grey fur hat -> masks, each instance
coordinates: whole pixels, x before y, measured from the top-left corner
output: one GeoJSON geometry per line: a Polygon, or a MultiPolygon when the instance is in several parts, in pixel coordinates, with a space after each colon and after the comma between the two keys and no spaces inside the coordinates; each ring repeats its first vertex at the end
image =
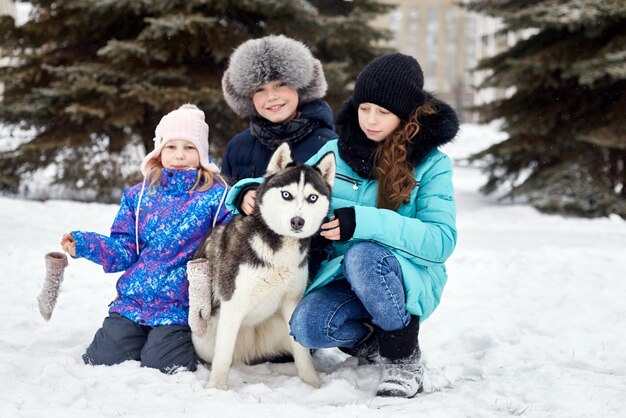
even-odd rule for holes
{"type": "Polygon", "coordinates": [[[222,78],[222,87],[224,96],[229,106],[241,117],[253,116],[257,114],[251,99],[255,89],[261,85],[273,81],[280,80],[285,82],[298,92],[300,103],[304,103],[317,99],[323,98],[327,89],[327,84],[321,63],[303,43],[282,35],[270,35],[263,38],[248,40],[235,49],[230,58],[229,65],[222,78]]]}

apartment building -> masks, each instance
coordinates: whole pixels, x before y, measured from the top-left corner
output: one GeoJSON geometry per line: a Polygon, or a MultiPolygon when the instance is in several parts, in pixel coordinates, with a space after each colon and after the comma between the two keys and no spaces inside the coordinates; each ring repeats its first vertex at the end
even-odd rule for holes
{"type": "Polygon", "coordinates": [[[504,92],[488,89],[477,91],[476,87],[485,75],[472,71],[480,59],[495,54],[516,40],[507,35],[496,35],[501,26],[497,20],[468,11],[458,5],[459,0],[380,0],[392,4],[397,6],[385,16],[380,16],[372,25],[392,30],[392,36],[389,46],[403,53],[414,56],[420,63],[425,74],[425,89],[434,92],[440,97],[455,107],[464,122],[476,121],[476,115],[468,109],[472,106],[492,100],[504,92]]]}

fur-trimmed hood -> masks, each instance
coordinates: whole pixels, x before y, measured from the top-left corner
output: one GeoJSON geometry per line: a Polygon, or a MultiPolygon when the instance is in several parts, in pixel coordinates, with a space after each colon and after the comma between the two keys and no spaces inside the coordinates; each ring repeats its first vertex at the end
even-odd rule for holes
{"type": "Polygon", "coordinates": [[[327,84],[321,62],[315,58],[307,47],[303,43],[281,35],[271,35],[262,38],[249,40],[240,45],[233,53],[230,58],[229,65],[222,78],[222,87],[224,96],[229,106],[241,117],[250,117],[257,114],[254,108],[251,98],[256,88],[272,81],[281,80],[297,90],[301,104],[317,99],[323,98],[327,89],[327,84]]]}
{"type": "MultiPolygon", "coordinates": [[[[431,93],[426,93],[427,100],[433,104],[436,110],[434,114],[423,116],[420,121],[420,130],[410,143],[409,150],[409,160],[415,168],[435,149],[453,140],[459,131],[459,122],[457,114],[450,105],[436,98],[431,93]]],[[[360,128],[358,120],[358,107],[350,97],[343,105],[338,113],[336,122],[339,128],[340,135],[339,140],[339,148],[340,156],[359,174],[367,178],[372,178],[371,156],[375,149],[377,144],[367,138],[360,128]]]]}

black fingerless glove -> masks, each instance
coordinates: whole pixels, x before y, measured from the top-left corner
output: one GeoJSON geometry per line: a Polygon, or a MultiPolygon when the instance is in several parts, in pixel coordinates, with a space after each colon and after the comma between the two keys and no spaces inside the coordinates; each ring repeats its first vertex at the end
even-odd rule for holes
{"type": "Polygon", "coordinates": [[[355,211],[354,207],[345,207],[343,208],[335,209],[334,212],[335,217],[339,220],[340,233],[340,237],[339,241],[344,242],[350,240],[353,236],[355,231],[356,225],[356,219],[355,211]]]}

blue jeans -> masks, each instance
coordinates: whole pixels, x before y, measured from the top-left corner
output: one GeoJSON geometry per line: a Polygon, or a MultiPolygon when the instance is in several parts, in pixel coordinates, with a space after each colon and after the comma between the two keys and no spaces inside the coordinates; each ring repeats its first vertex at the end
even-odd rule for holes
{"type": "Polygon", "coordinates": [[[297,307],[290,321],[291,334],[297,342],[306,347],[313,349],[335,347],[346,347],[353,348],[371,333],[371,327],[365,324],[373,324],[386,331],[402,329],[410,323],[410,315],[406,309],[402,272],[398,261],[390,251],[380,245],[368,242],[354,244],[346,253],[343,262],[343,273],[347,280],[337,280],[306,295],[297,307]]]}

